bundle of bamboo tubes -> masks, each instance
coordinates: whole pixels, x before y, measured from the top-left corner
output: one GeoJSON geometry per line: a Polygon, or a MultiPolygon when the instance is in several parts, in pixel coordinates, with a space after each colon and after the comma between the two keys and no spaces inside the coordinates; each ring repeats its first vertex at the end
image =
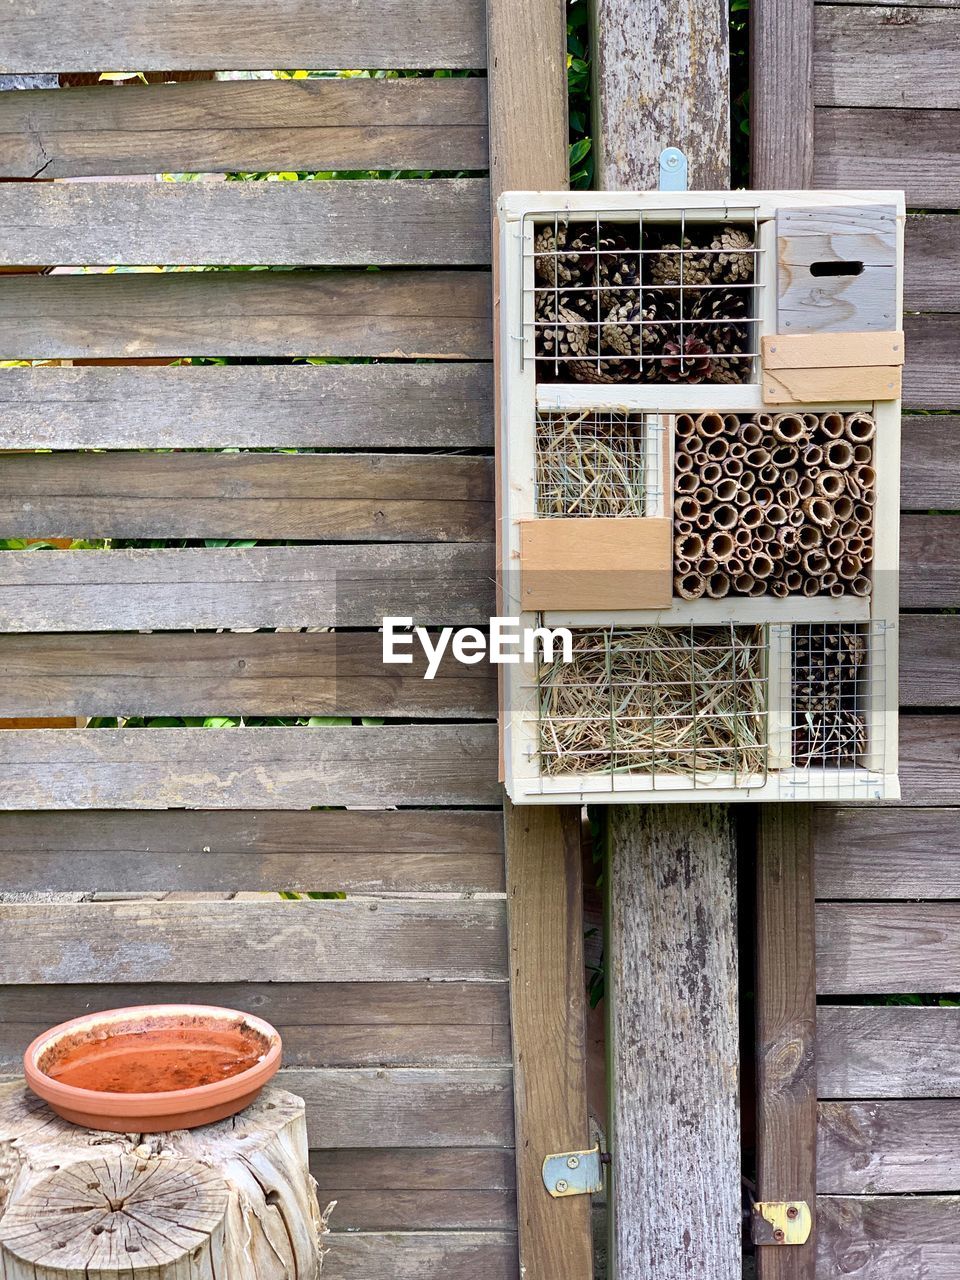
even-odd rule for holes
{"type": "Polygon", "coordinates": [[[712,411],[697,416],[678,414],[675,421],[674,518],[675,591],[682,598],[773,595],[838,596],[870,594],[876,474],[873,465],[874,417],[864,412],[723,414],[712,411]]]}

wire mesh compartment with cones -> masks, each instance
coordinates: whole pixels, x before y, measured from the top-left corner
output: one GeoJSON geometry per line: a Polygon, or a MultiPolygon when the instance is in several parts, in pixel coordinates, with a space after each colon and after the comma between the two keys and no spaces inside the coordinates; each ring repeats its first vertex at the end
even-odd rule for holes
{"type": "Polygon", "coordinates": [[[507,792],[519,803],[896,798],[900,412],[898,363],[901,359],[903,195],[895,192],[746,192],[506,193],[498,204],[497,370],[501,613],[520,617],[521,626],[566,627],[573,637],[572,661],[523,662],[503,669],[502,761],[507,792]]]}

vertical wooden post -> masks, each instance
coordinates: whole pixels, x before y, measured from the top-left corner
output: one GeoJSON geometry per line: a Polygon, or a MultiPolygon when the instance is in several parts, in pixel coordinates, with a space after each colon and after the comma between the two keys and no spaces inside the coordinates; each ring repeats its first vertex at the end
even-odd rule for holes
{"type": "Polygon", "coordinates": [[[814,141],[813,134],[814,119],[812,83],[814,0],[752,0],[750,18],[751,183],[758,189],[807,188],[813,184],[814,141]]]}
{"type": "MultiPolygon", "coordinates": [[[[757,1124],[757,1184],[759,1200],[804,1200],[814,1210],[816,1191],[816,1144],[817,1104],[815,1051],[816,1009],[814,863],[808,809],[803,804],[762,806],[757,888],[757,968],[756,979],[758,1091],[757,1124]]],[[[757,1251],[759,1280],[816,1280],[815,1232],[804,1246],[764,1246],[757,1251]]]]}
{"type": "MultiPolygon", "coordinates": [[[[587,1148],[589,1140],[586,1094],[585,1015],[579,809],[542,807],[516,808],[506,801],[505,820],[512,1029],[514,1045],[520,1264],[524,1280],[592,1280],[593,1268],[589,1196],[551,1199],[542,1183],[542,1158],[557,1151],[587,1148]]],[[[566,19],[564,0],[488,0],[488,69],[492,200],[508,189],[565,189],[568,185],[567,142],[566,19]]]]}
{"type": "MultiPolygon", "coordinates": [[[[609,821],[607,979],[612,1156],[611,1272],[620,1280],[736,1280],[741,1266],[735,839],[728,811],[718,806],[676,805],[611,809],[609,821]]],[[[593,44],[597,185],[602,189],[657,188],[659,151],[673,145],[687,153],[691,187],[724,189],[729,183],[729,38],[726,0],[597,0],[593,44]]]]}

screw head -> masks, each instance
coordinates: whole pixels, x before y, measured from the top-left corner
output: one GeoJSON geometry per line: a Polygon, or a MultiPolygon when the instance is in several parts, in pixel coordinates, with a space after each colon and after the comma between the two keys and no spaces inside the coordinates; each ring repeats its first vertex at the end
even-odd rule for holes
{"type": "Polygon", "coordinates": [[[783,1230],[778,1228],[773,1231],[774,1240],[778,1243],[782,1243],[785,1238],[785,1234],[783,1230]]]}
{"type": "Polygon", "coordinates": [[[567,1181],[563,1179],[559,1179],[555,1185],[555,1190],[559,1193],[563,1193],[567,1191],[568,1187],[567,1181]]]}
{"type": "Polygon", "coordinates": [[[794,1205],[789,1205],[786,1211],[787,1218],[794,1221],[799,1215],[799,1209],[794,1205]]]}
{"type": "Polygon", "coordinates": [[[578,1156],[570,1156],[567,1160],[567,1166],[571,1169],[578,1169],[580,1162],[578,1156]]]}

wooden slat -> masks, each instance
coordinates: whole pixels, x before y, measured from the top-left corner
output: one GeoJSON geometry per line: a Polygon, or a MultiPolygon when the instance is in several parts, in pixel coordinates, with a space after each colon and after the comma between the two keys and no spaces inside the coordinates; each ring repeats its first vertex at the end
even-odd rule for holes
{"type": "Polygon", "coordinates": [[[0,892],[102,890],[138,892],[191,891],[348,891],[354,893],[407,892],[499,892],[504,888],[501,813],[444,811],[359,812],[342,811],[179,812],[74,812],[66,824],[61,814],[17,812],[0,815],[0,892]]]}
{"type": "Polygon", "coordinates": [[[392,356],[470,359],[490,357],[490,276],[478,271],[323,271],[286,273],[244,272],[70,276],[14,276],[3,281],[0,291],[0,355],[4,358],[103,358],[201,356],[392,356]]]}
{"type": "Polygon", "coordinates": [[[910,8],[888,4],[858,6],[852,13],[840,5],[816,4],[813,85],[816,106],[876,108],[960,108],[960,12],[955,8],[910,8]]]}
{"type": "Polygon", "coordinates": [[[908,415],[902,419],[901,505],[904,510],[917,511],[960,509],[960,417],[937,415],[908,415]]]}
{"type": "Polygon", "coordinates": [[[371,1232],[334,1233],[330,1249],[324,1260],[325,1280],[447,1280],[454,1276],[459,1280],[518,1280],[520,1275],[516,1235],[503,1232],[428,1232],[379,1233],[371,1232]]]}
{"type": "Polygon", "coordinates": [[[817,1087],[821,1099],[960,1097],[960,1008],[820,1006],[817,1012],[817,1087]]]}
{"type": "Polygon", "coordinates": [[[0,631],[33,631],[252,628],[323,626],[380,626],[384,617],[416,614],[419,625],[487,622],[492,613],[492,549],[488,544],[381,545],[374,546],[237,548],[83,551],[6,551],[0,554],[0,631]]]}
{"type": "Polygon", "coordinates": [[[13,183],[0,185],[0,265],[182,264],[313,265],[487,265],[490,260],[490,221],[488,185],[481,179],[431,181],[259,182],[129,184],[112,182],[75,184],[13,183]]]}
{"type": "Polygon", "coordinates": [[[813,817],[813,831],[816,850],[816,895],[822,899],[960,899],[960,850],[957,839],[957,813],[950,809],[914,809],[891,807],[816,807],[813,817]]]}
{"type": "Polygon", "coordinates": [[[478,541],[493,532],[493,465],[486,459],[406,455],[258,454],[48,454],[13,456],[0,460],[0,537],[159,538],[254,538],[319,541],[478,541]]]}
{"type": "Polygon", "coordinates": [[[382,637],[377,633],[277,634],[142,634],[0,636],[0,716],[159,716],[262,715],[490,719],[496,717],[496,673],[492,665],[464,665],[446,651],[434,679],[426,681],[427,660],[419,648],[410,652],[414,660],[410,666],[386,666],[382,660],[382,637]]]}
{"type": "MultiPolygon", "coordinates": [[[[505,915],[502,901],[354,900],[251,901],[229,902],[34,903],[0,904],[0,981],[7,983],[58,984],[112,983],[293,982],[340,981],[346,974],[354,981],[437,979],[502,980],[506,971],[505,915]]],[[[405,1145],[401,1139],[363,1143],[355,1138],[326,1145],[405,1145]]]]}
{"type": "Polygon", "coordinates": [[[505,983],[421,982],[336,982],[328,984],[292,983],[168,984],[64,986],[6,986],[0,995],[0,1071],[20,1071],[24,1046],[46,1028],[89,1011],[150,1003],[186,1002],[239,1008],[267,1018],[281,1033],[287,1067],[393,1066],[489,1066],[510,1064],[508,993],[505,983]]]}
{"type": "MultiPolygon", "coordinates": [[[[926,215],[909,216],[906,223],[905,244],[904,305],[908,311],[960,312],[960,284],[957,279],[960,268],[960,217],[954,215],[926,215]]],[[[916,353],[908,351],[908,360],[916,353]]]]}
{"type": "MultiPolygon", "coordinates": [[[[956,353],[960,339],[960,316],[952,314],[907,316],[904,325],[906,338],[907,360],[904,370],[903,403],[907,409],[927,410],[960,409],[960,375],[956,360],[956,353]]],[[[957,195],[960,201],[960,182],[958,182],[957,195]]]]}
{"type": "MultiPolygon", "coordinates": [[[[808,811],[805,806],[769,805],[761,810],[757,878],[757,949],[756,976],[757,1042],[757,1198],[763,1200],[803,1200],[814,1208],[816,1201],[816,1135],[817,1067],[813,860],[808,811]]],[[[812,1243],[791,1249],[760,1249],[758,1273],[762,1280],[815,1280],[815,1247],[812,1243]]]]}
{"type": "Polygon", "coordinates": [[[901,718],[899,727],[901,768],[900,773],[904,803],[910,805],[954,805],[960,803],[960,715],[911,715],[901,718]]]}
{"type": "Polygon", "coordinates": [[[11,730],[0,734],[0,809],[147,808],[269,808],[308,809],[315,806],[486,805],[499,803],[495,725],[353,727],[125,730],[11,730]]]}
{"type": "Polygon", "coordinates": [[[960,1183],[960,1102],[951,1100],[908,1100],[904,1101],[826,1102],[820,1104],[818,1159],[818,1184],[820,1192],[846,1195],[912,1193],[953,1191],[960,1183]]]}
{"type": "Polygon", "coordinates": [[[414,170],[442,171],[477,170],[487,168],[485,80],[449,79],[265,81],[87,88],[7,93],[0,95],[0,178],[95,176],[172,172],[414,170]]]}
{"type": "Polygon", "coordinates": [[[955,991],[960,989],[960,904],[953,902],[888,903],[838,902],[817,905],[817,992],[824,995],[848,995],[955,991]]]}
{"type": "Polygon", "coordinates": [[[925,1280],[954,1280],[960,1270],[960,1196],[893,1197],[844,1197],[822,1196],[818,1199],[817,1243],[819,1280],[845,1280],[858,1271],[870,1280],[906,1280],[917,1276],[925,1280]]]}
{"type": "Polygon", "coordinates": [[[133,368],[85,367],[10,368],[0,370],[0,449],[173,448],[247,447],[404,448],[480,447],[492,445],[491,371],[487,364],[208,366],[133,368]]]}
{"type": "Polygon", "coordinates": [[[336,1232],[397,1231],[459,1229],[463,1231],[484,1230],[517,1230],[516,1192],[491,1189],[442,1191],[378,1190],[344,1190],[321,1179],[316,1190],[321,1205],[336,1200],[335,1222],[336,1232]]]}
{"type": "Polygon", "coordinates": [[[8,14],[0,47],[0,72],[99,71],[105,66],[184,70],[215,68],[257,70],[266,67],[366,67],[371,68],[480,67],[484,65],[484,7],[480,0],[420,0],[414,12],[401,0],[356,0],[347,6],[334,0],[274,0],[268,10],[248,0],[117,0],[106,10],[92,11],[76,0],[61,5],[54,0],[36,0],[27,8],[8,14]]]}
{"type": "Polygon", "coordinates": [[[960,515],[913,515],[904,517],[901,526],[900,602],[903,608],[944,608],[960,606],[960,515]]]}
{"type": "Polygon", "coordinates": [[[960,149],[957,145],[958,115],[954,111],[906,109],[818,108],[815,112],[815,140],[814,185],[818,187],[906,188],[907,205],[928,209],[955,209],[960,202],[960,149]]]}
{"type": "Polygon", "coordinates": [[[812,185],[813,162],[813,95],[812,91],[814,6],[811,0],[756,0],[750,23],[750,164],[752,185],[761,189],[805,188],[812,185]]]}
{"type": "Polygon", "coordinates": [[[900,622],[900,700],[902,705],[920,707],[960,707],[960,618],[956,615],[916,615],[902,615],[900,622]]]}

